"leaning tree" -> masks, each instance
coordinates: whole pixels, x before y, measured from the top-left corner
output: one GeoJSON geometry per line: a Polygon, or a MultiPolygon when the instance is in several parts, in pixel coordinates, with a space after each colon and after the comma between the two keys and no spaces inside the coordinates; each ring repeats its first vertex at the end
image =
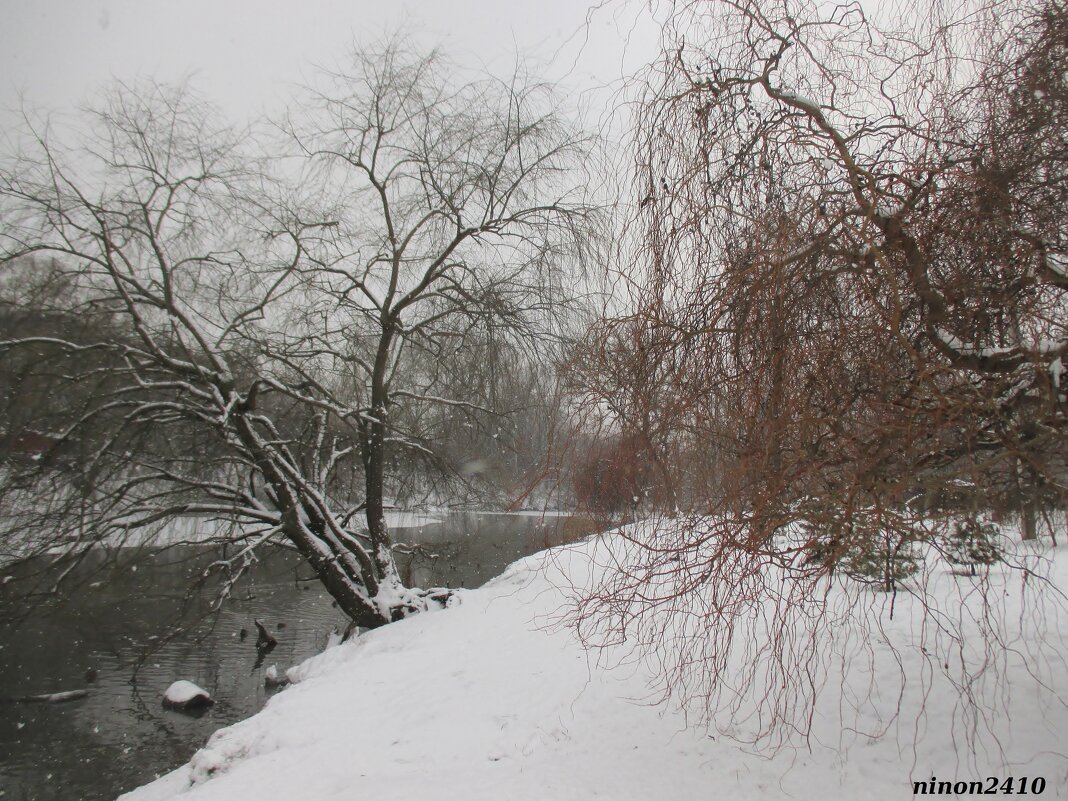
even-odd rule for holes
{"type": "MultiPolygon", "coordinates": [[[[390,467],[416,457],[445,468],[422,420],[435,408],[455,415],[490,412],[476,382],[459,382],[454,374],[472,348],[504,355],[560,334],[593,215],[579,171],[589,143],[565,121],[549,88],[520,78],[456,83],[443,58],[413,54],[395,42],[377,51],[360,52],[268,134],[232,130],[186,89],[120,86],[96,111],[77,148],[42,126],[0,170],[4,287],[33,285],[44,271],[65,287],[43,329],[6,326],[0,359],[20,367],[6,394],[20,412],[13,442],[30,433],[48,445],[38,453],[9,451],[3,469],[6,556],[24,559],[59,546],[73,561],[96,545],[148,539],[147,533],[182,517],[234,547],[219,565],[229,586],[265,543],[297,549],[345,613],[361,626],[375,627],[445,600],[447,593],[406,588],[398,577],[383,509],[392,486],[390,467]],[[71,401],[34,404],[17,389],[31,386],[71,401]],[[88,321],[74,329],[64,318],[88,321]]],[[[42,293],[5,292],[5,320],[36,314],[24,298],[42,293]]]]}
{"type": "Polygon", "coordinates": [[[815,626],[823,631],[849,618],[849,608],[830,609],[828,578],[861,557],[883,562],[879,585],[892,593],[902,587],[893,560],[911,559],[914,546],[943,542],[951,513],[989,504],[1023,513],[1025,538],[1039,506],[1061,502],[1067,471],[1068,406],[1063,383],[1068,341],[1068,87],[1063,67],[1068,50],[1068,11],[1060,1],[969,3],[957,11],[936,3],[890,15],[857,3],[827,5],[801,0],[678,0],[665,21],[663,57],[651,70],[637,118],[633,229],[641,233],[627,266],[633,272],[634,313],[604,321],[589,334],[592,350],[579,359],[591,407],[615,410],[617,428],[641,434],[651,419],[674,436],[646,440],[648,462],[671,467],[664,482],[672,524],[636,530],[599,587],[581,593],[577,624],[591,641],[636,640],[671,657],[660,665],[678,695],[738,710],[739,688],[763,681],[762,731],[811,726],[811,700],[822,678],[815,626]],[[612,381],[623,359],[627,376],[656,376],[653,387],[612,381]],[[727,670],[735,656],[747,665],[739,679],[727,670]],[[751,628],[760,614],[769,626],[751,628]]]}

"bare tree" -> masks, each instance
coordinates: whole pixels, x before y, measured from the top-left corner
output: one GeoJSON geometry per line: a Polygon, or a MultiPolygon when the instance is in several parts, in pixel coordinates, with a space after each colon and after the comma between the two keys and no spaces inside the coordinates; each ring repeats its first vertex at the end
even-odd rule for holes
{"type": "Polygon", "coordinates": [[[435,448],[412,423],[421,407],[480,410],[483,399],[437,394],[458,358],[473,342],[530,343],[555,335],[569,305],[592,214],[576,170],[589,144],[562,119],[547,87],[519,80],[454,84],[444,60],[412,54],[395,42],[379,51],[361,53],[293,116],[302,122],[285,126],[290,144],[258,155],[248,134],[226,128],[185,90],[119,88],[95,115],[93,137],[84,149],[66,148],[42,131],[31,151],[8,162],[0,175],[5,262],[49,253],[71,283],[69,310],[121,321],[123,337],[15,336],[0,343],[4,358],[47,351],[63,356],[62,380],[75,385],[107,370],[107,383],[86,398],[78,416],[47,424],[56,453],[91,440],[89,453],[69,465],[79,479],[57,483],[42,465],[7,470],[5,484],[21,523],[32,523],[31,553],[59,541],[76,552],[191,514],[220,524],[218,537],[239,547],[218,565],[231,582],[264,543],[285,543],[301,553],[345,612],[360,626],[374,627],[447,599],[448,592],[405,588],[398,577],[384,515],[392,462],[412,451],[436,462],[435,448]],[[90,354],[107,354],[108,367],[100,367],[90,354]],[[46,525],[56,536],[39,539],[46,525]]]}
{"type": "Polygon", "coordinates": [[[681,508],[677,522],[634,533],[626,560],[580,602],[579,625],[591,641],[632,637],[677,655],[663,668],[678,695],[731,702],[722,686],[732,653],[745,652],[746,687],[766,678],[766,731],[807,726],[820,671],[814,627],[839,626],[849,610],[828,608],[829,574],[878,552],[878,585],[891,592],[906,588],[895,560],[922,543],[939,546],[959,501],[944,503],[954,485],[972,488],[964,507],[1022,509],[1027,524],[1038,505],[1062,502],[1068,413],[1061,375],[1068,348],[1065,266],[1068,255],[1068,91],[1062,66],[1068,50],[1068,12],[1061,2],[971,4],[957,14],[936,3],[890,19],[869,19],[861,5],[714,0],[674,3],[664,30],[664,60],[653,68],[636,127],[637,185],[633,217],[643,236],[633,264],[636,313],[604,322],[592,338],[603,345],[586,356],[590,404],[613,409],[619,429],[639,431],[647,418],[676,433],[673,441],[646,440],[647,460],[670,466],[671,509],[681,508]],[[629,375],[650,377],[650,385],[620,387],[602,377],[620,375],[618,342],[636,342],[624,361],[629,375]],[[754,647],[745,616],[767,601],[771,628],[754,647]]]}

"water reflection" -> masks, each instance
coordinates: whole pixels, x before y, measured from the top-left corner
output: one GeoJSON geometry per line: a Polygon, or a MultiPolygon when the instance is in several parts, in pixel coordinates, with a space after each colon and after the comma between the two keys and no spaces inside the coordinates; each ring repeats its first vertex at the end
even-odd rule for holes
{"type": "MultiPolygon", "coordinates": [[[[202,548],[183,547],[133,560],[97,583],[91,562],[80,567],[85,579],[74,602],[36,607],[29,615],[0,598],[0,699],[0,792],[4,801],[107,800],[185,762],[215,729],[254,714],[271,692],[264,689],[264,673],[273,663],[283,670],[322,649],[333,630],[344,627],[344,619],[296,556],[280,549],[266,553],[218,612],[212,612],[213,591],[192,591],[217,555],[202,548]],[[160,697],[175,679],[190,679],[211,693],[217,703],[198,717],[162,710],[160,697]],[[88,697],[59,704],[14,702],[11,698],[88,688],[88,697]],[[262,621],[279,644],[267,655],[256,649],[255,619],[262,621]],[[16,628],[10,622],[25,617],[16,628]]],[[[418,586],[476,587],[498,574],[514,559],[583,534],[589,526],[570,518],[454,513],[441,520],[396,531],[396,538],[415,546],[397,555],[406,582],[418,586]]]]}

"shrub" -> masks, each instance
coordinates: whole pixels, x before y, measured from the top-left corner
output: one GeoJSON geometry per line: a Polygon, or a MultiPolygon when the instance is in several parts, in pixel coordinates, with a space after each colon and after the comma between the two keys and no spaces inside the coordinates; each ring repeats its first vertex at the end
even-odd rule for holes
{"type": "Polygon", "coordinates": [[[997,525],[978,516],[958,520],[952,527],[951,532],[946,538],[943,549],[943,554],[948,562],[954,565],[968,567],[971,576],[975,576],[977,565],[990,565],[1002,560],[1002,552],[998,541],[1000,533],[997,525]]]}

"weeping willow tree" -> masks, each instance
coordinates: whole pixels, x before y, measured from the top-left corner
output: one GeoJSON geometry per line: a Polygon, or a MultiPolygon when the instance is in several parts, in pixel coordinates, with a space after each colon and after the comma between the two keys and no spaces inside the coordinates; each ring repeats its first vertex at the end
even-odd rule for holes
{"type": "MultiPolygon", "coordinates": [[[[920,554],[942,548],[955,512],[990,506],[1022,512],[1026,539],[1037,507],[1061,503],[1067,469],[1068,399],[1062,383],[1068,339],[1068,92],[1063,65],[1068,52],[1068,11],[1061,2],[970,4],[958,12],[933,3],[893,17],[870,17],[860,4],[681,0],[671,5],[663,30],[663,57],[650,70],[636,120],[633,219],[639,245],[629,263],[635,313],[605,320],[591,331],[582,367],[589,402],[646,449],[634,457],[661,467],[661,509],[672,521],[635,530],[607,568],[601,584],[580,595],[575,624],[589,643],[638,642],[658,658],[667,691],[707,710],[757,716],[760,738],[810,731],[815,696],[825,677],[821,634],[851,632],[870,644],[881,626],[878,614],[855,623],[865,608],[892,614],[896,591],[912,593],[938,618],[923,580],[910,580],[920,554]],[[886,607],[857,588],[831,593],[859,564],[886,594],[886,607]],[[764,698],[755,712],[744,705],[749,691],[764,698]]],[[[953,679],[964,695],[972,693],[970,667],[953,679]]],[[[1002,648],[991,628],[984,643],[993,655],[1002,648]]]]}

